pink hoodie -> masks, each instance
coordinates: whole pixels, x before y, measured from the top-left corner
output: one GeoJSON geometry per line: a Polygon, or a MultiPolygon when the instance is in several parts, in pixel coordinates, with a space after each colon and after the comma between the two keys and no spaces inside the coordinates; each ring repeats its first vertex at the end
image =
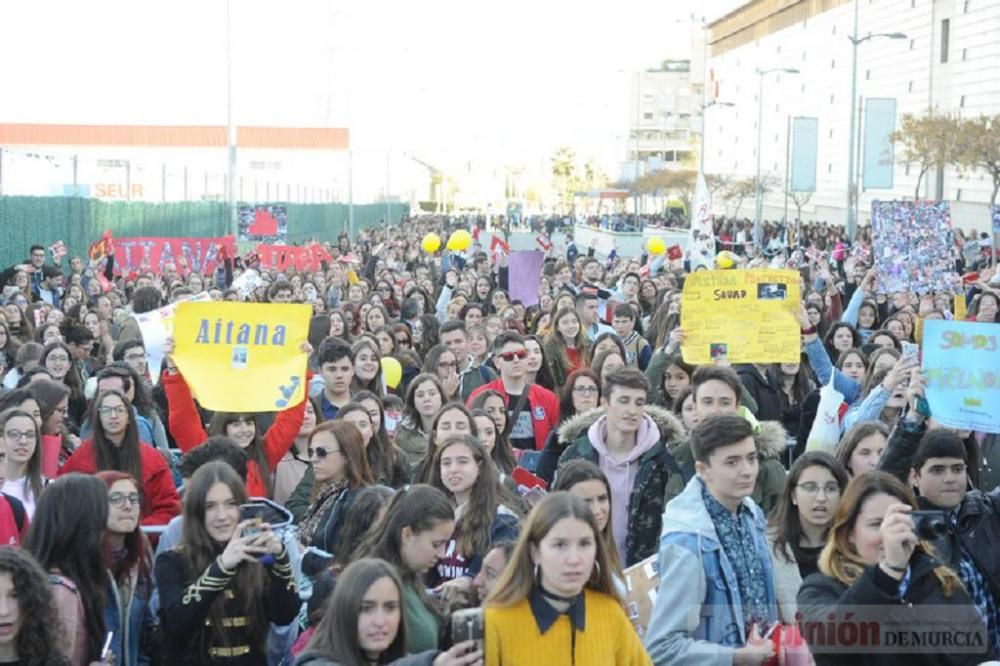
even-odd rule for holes
{"type": "Polygon", "coordinates": [[[623,461],[615,461],[609,455],[606,444],[607,428],[607,416],[603,415],[588,428],[588,439],[599,455],[598,465],[607,477],[611,489],[612,521],[614,539],[622,562],[626,561],[626,537],[628,530],[629,502],[638,472],[639,466],[632,464],[659,443],[661,435],[658,427],[650,416],[644,415],[636,434],[636,445],[623,461]]]}

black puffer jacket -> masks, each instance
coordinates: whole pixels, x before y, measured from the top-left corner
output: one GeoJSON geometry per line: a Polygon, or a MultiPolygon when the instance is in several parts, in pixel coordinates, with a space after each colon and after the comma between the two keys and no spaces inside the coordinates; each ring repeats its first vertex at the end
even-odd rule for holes
{"type": "Polygon", "coordinates": [[[933,569],[941,564],[918,550],[911,559],[909,584],[901,599],[898,591],[901,585],[876,567],[869,567],[853,585],[849,586],[830,576],[814,573],[804,581],[797,598],[800,629],[818,666],[974,666],[993,658],[992,643],[977,611],[964,589],[959,586],[946,598],[933,569]],[[850,649],[836,641],[854,642],[850,649]],[[831,626],[835,627],[836,637],[831,638],[831,626]],[[919,646],[913,646],[916,640],[925,641],[919,646]],[[895,647],[902,644],[909,645],[905,649],[895,647]],[[955,647],[960,640],[963,647],[955,647]]]}

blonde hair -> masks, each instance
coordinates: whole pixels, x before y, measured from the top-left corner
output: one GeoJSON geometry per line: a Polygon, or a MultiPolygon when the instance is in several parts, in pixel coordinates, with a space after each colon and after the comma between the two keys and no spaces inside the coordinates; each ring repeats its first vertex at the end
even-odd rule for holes
{"type": "MultiPolygon", "coordinates": [[[[855,547],[850,542],[850,535],[856,524],[864,502],[875,494],[887,494],[916,509],[917,503],[911,491],[895,477],[885,472],[870,472],[855,476],[847,486],[837,507],[826,544],[819,558],[819,570],[846,585],[851,586],[858,580],[869,565],[862,560],[855,547]]],[[[943,565],[934,568],[933,573],[940,583],[944,597],[950,597],[956,589],[962,589],[962,584],[955,571],[943,565]]],[[[920,542],[916,548],[933,557],[935,553],[928,543],[920,542]]]]}
{"type": "Polygon", "coordinates": [[[535,567],[531,557],[531,547],[536,547],[560,520],[568,518],[584,522],[591,528],[596,546],[595,570],[585,584],[585,588],[608,595],[616,600],[619,604],[623,603],[612,580],[612,567],[608,553],[608,548],[598,529],[593,514],[582,499],[565,491],[549,493],[534,507],[523,526],[512,555],[492,592],[485,601],[485,606],[508,607],[520,602],[529,596],[536,584],[535,567]]]}

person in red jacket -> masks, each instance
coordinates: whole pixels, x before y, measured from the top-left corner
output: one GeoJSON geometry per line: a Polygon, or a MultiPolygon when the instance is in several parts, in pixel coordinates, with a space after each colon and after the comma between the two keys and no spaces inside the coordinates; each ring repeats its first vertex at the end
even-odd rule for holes
{"type": "Polygon", "coordinates": [[[500,372],[501,377],[474,390],[468,400],[469,406],[478,394],[491,389],[498,391],[505,398],[508,414],[509,441],[515,449],[529,449],[542,450],[550,431],[558,427],[559,419],[559,401],[554,393],[538,385],[527,382],[525,377],[527,352],[523,337],[514,331],[506,331],[495,337],[493,358],[500,372]]]}
{"type": "Polygon", "coordinates": [[[166,525],[172,518],[180,513],[181,503],[168,466],[161,453],[148,443],[140,442],[135,418],[125,394],[110,388],[99,393],[92,406],[89,421],[93,426],[92,438],[84,441],[59,470],[60,476],[75,472],[90,474],[107,470],[121,471],[141,480],[141,525],[166,525]]]}
{"type": "MultiPolygon", "coordinates": [[[[247,454],[248,466],[246,489],[251,497],[271,497],[273,493],[273,470],[295,442],[305,417],[305,400],[294,406],[278,412],[272,425],[261,438],[257,426],[255,413],[218,412],[213,417],[207,433],[203,426],[201,418],[188,385],[178,371],[170,355],[165,355],[167,367],[160,379],[169,403],[169,427],[175,441],[182,451],[186,453],[204,442],[210,435],[227,435],[247,454]]],[[[311,376],[306,376],[306,387],[311,376]]]]}

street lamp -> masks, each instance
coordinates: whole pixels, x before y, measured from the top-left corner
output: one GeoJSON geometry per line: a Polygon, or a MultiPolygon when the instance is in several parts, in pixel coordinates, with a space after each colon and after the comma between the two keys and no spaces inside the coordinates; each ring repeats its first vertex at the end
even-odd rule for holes
{"type": "Polygon", "coordinates": [[[857,219],[855,213],[855,202],[858,195],[855,180],[855,140],[856,126],[857,68],[857,58],[858,46],[862,43],[875,38],[886,38],[895,40],[907,39],[907,35],[901,32],[881,33],[869,33],[862,37],[858,37],[859,1],[855,0],[854,5],[853,32],[848,37],[852,45],[852,70],[850,104],[850,115],[848,145],[848,176],[846,192],[847,214],[847,219],[846,229],[848,237],[851,241],[855,240],[857,229],[857,219]]]}
{"type": "Polygon", "coordinates": [[[759,69],[755,70],[759,77],[757,139],[757,150],[755,192],[755,215],[753,231],[753,241],[759,246],[762,240],[761,235],[762,213],[763,200],[761,182],[762,138],[763,98],[763,81],[765,75],[778,72],[783,72],[791,74],[798,74],[799,70],[795,68],[774,68],[763,70],[759,69]]]}

